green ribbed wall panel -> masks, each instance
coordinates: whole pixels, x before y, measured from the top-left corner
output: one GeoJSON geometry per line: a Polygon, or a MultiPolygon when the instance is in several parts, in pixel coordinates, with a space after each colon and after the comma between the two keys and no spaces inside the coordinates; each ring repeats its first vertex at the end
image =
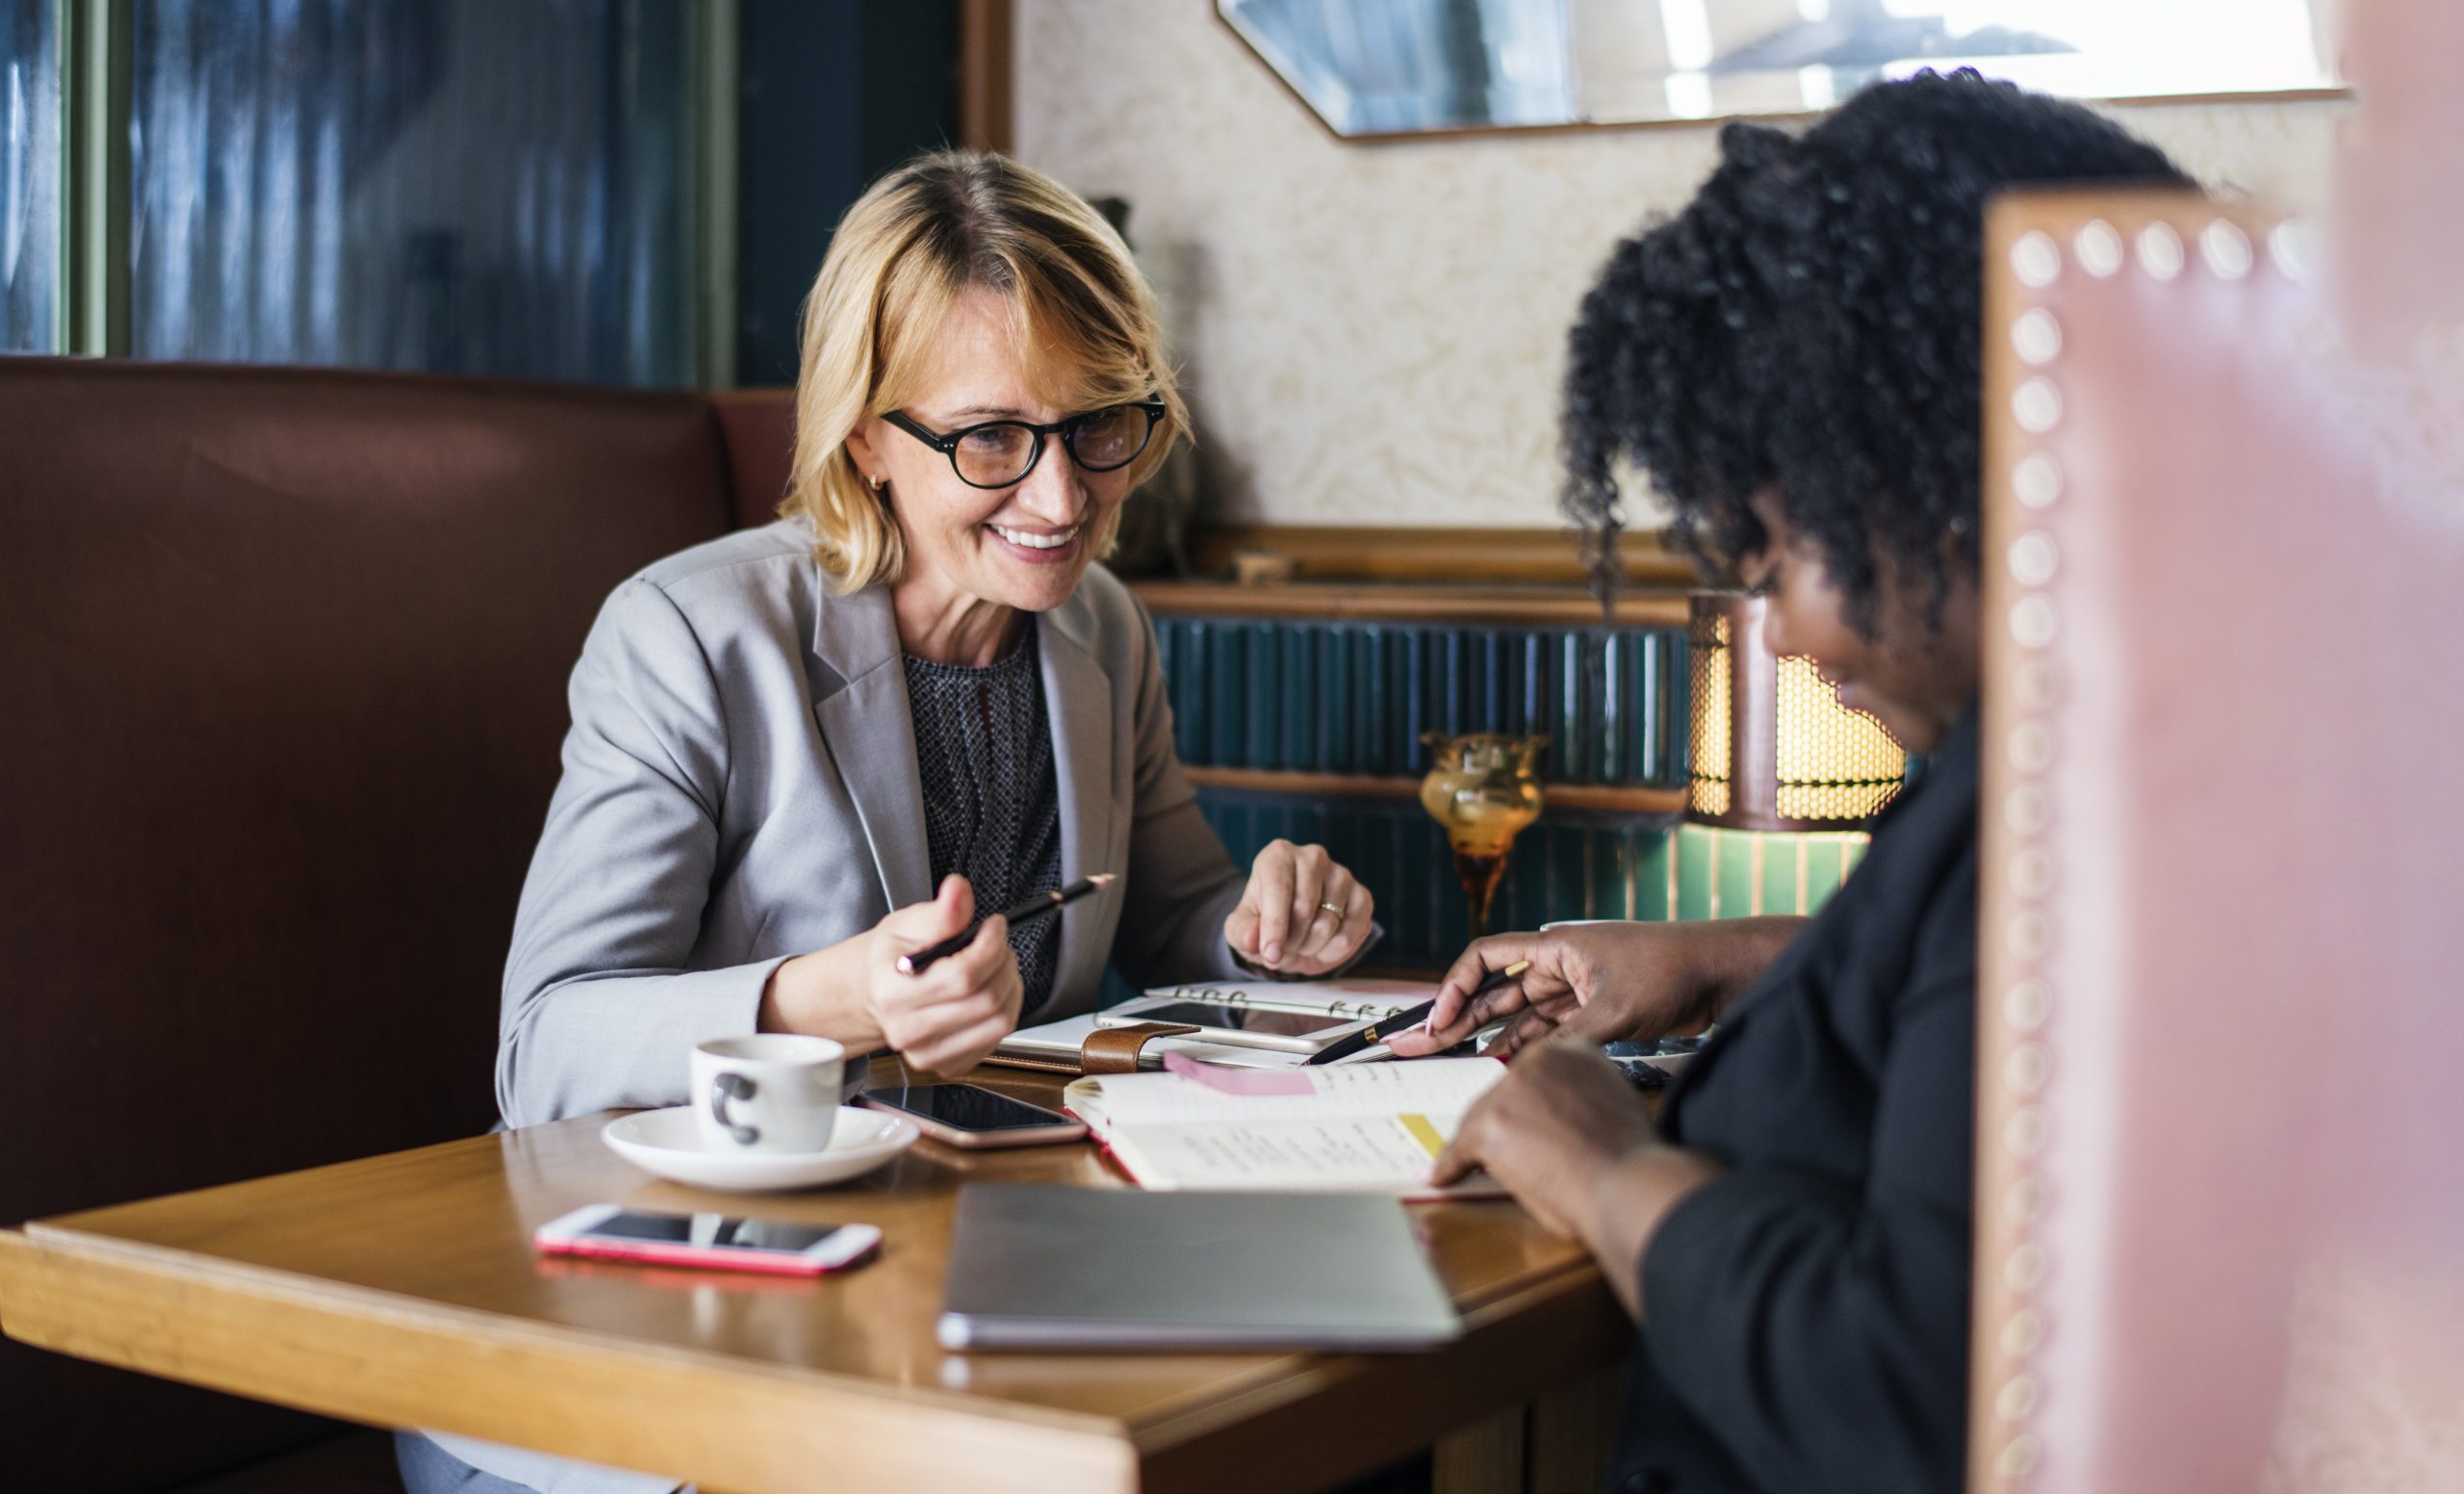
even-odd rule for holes
{"type": "Polygon", "coordinates": [[[1686,635],[1681,629],[1534,629],[1167,616],[1155,622],[1175,724],[1175,743],[1185,762],[1200,765],[1384,775],[1416,774],[1426,764],[1424,731],[1549,734],[1553,740],[1543,762],[1551,782],[1682,786],[1685,781],[1686,635]]]}
{"type": "Polygon", "coordinates": [[[1835,890],[1870,838],[1862,832],[1771,833],[1731,830],[1685,824],[1673,837],[1679,866],[1680,918],[1816,913],[1835,890]]]}

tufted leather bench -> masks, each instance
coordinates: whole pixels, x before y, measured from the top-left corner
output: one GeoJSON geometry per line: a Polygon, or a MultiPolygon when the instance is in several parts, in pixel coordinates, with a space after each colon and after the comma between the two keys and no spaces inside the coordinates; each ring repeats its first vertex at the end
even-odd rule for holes
{"type": "MultiPolygon", "coordinates": [[[[785,481],[787,401],[781,394],[718,397],[319,371],[0,358],[0,1224],[462,1137],[489,1127],[499,977],[521,879],[557,774],[567,672],[605,593],[645,562],[769,513],[785,481]]],[[[216,1490],[396,1488],[387,1442],[333,1423],[0,1342],[0,1489],[160,1490],[209,1479],[216,1490]]]]}

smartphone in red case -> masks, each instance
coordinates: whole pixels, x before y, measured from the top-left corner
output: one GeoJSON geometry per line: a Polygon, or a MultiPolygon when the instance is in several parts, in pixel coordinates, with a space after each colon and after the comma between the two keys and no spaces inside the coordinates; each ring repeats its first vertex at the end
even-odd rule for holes
{"type": "Polygon", "coordinates": [[[537,1227],[533,1245],[543,1252],[708,1269],[740,1270],[783,1275],[817,1275],[857,1264],[878,1249],[882,1236],[877,1226],[858,1224],[819,1224],[706,1213],[684,1215],[630,1210],[615,1204],[593,1204],[537,1227]]]}

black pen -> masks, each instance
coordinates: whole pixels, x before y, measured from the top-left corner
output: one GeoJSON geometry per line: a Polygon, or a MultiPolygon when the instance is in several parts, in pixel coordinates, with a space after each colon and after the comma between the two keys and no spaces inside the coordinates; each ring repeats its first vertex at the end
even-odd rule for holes
{"type": "MultiPolygon", "coordinates": [[[[1116,873],[1095,873],[1059,889],[1035,895],[1001,914],[1014,930],[1021,923],[1058,912],[1065,905],[1108,886],[1116,880],[1116,873]]],[[[978,929],[973,928],[923,949],[899,956],[894,965],[902,974],[916,975],[942,958],[958,953],[971,942],[978,929]]]]}
{"type": "MultiPolygon", "coordinates": [[[[1434,998],[1429,1001],[1391,1014],[1360,1031],[1331,1043],[1304,1060],[1303,1067],[1328,1063],[1350,1055],[1381,1042],[1381,1031],[1388,1037],[1425,1021],[1438,1004],[1434,998]]],[[[1466,995],[1465,1004],[1519,977],[1529,967],[1529,960],[1522,960],[1489,973],[1466,995]]]]}

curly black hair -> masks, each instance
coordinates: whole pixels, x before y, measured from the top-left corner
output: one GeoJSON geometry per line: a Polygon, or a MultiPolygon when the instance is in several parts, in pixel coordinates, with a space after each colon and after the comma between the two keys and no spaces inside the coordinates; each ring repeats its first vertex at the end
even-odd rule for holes
{"type": "Polygon", "coordinates": [[[1722,162],[1686,209],[1619,245],[1572,328],[1564,407],[1565,511],[1586,530],[1586,553],[1604,601],[1614,580],[1620,463],[1639,464],[1675,510],[1670,538],[1707,566],[1758,551],[1766,537],[1747,500],[1768,486],[1791,528],[1818,545],[1854,626],[1870,636],[1876,613],[1875,558],[1886,552],[1938,605],[1958,564],[1977,574],[1983,215],[1989,195],[2015,184],[2100,183],[2194,187],[2165,154],[2087,109],[1962,71],[1870,86],[1800,136],[1744,123],[1722,130],[1722,162]]]}

